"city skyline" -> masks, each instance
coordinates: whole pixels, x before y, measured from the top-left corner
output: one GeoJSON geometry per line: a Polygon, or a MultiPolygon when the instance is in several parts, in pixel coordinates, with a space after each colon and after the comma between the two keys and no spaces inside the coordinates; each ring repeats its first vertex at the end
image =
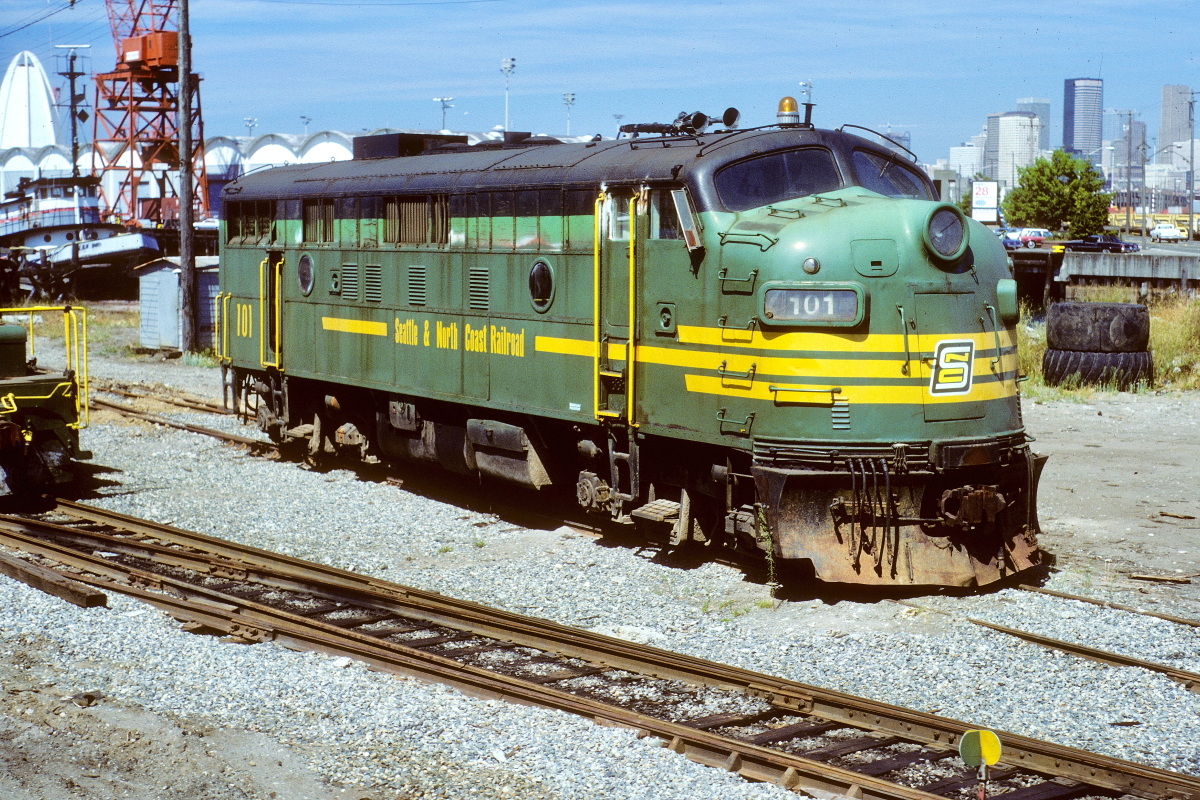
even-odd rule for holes
{"type": "MultiPolygon", "coordinates": [[[[1011,110],[1013,98],[1057,98],[1060,82],[1073,75],[1103,77],[1107,104],[1139,110],[1156,138],[1163,84],[1199,84],[1200,61],[1193,46],[1200,28],[1184,2],[1063,4],[1052,8],[1019,2],[1005,14],[944,3],[899,2],[882,15],[875,4],[853,0],[815,16],[804,3],[748,2],[733,10],[713,0],[648,5],[629,2],[479,1],[413,5],[411,0],[316,4],[307,0],[213,0],[192,5],[196,69],[201,73],[206,132],[236,135],[248,116],[257,118],[260,131],[300,133],[306,117],[312,128],[354,132],[382,126],[439,128],[442,107],[432,97],[456,97],[448,128],[482,131],[504,122],[502,58],[515,58],[518,66],[510,81],[513,129],[565,133],[564,92],[575,93],[571,132],[614,134],[616,113],[631,121],[668,121],[682,110],[718,115],[729,105],[742,110],[744,126],[770,124],[781,95],[801,96],[800,81],[813,81],[814,121],[825,128],[850,123],[908,131],[920,160],[931,163],[974,134],[990,112],[1011,110]],[[1017,31],[1010,21],[1025,13],[1038,23],[1017,31]],[[597,19],[622,19],[621,26],[596,26],[597,19]]],[[[46,11],[46,0],[8,0],[0,11],[0,63],[27,48],[49,63],[54,43],[92,43],[92,67],[105,70],[115,58],[102,2],[87,0],[24,30],[15,30],[46,11]]],[[[1050,141],[1062,140],[1056,113],[1051,113],[1050,141]]]]}

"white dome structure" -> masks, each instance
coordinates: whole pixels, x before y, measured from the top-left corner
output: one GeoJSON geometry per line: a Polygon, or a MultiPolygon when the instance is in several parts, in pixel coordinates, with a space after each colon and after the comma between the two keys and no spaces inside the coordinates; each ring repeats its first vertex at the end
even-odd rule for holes
{"type": "Polygon", "coordinates": [[[12,148],[41,148],[57,144],[58,119],[51,85],[41,63],[32,52],[24,51],[17,54],[9,65],[0,87],[0,151],[12,148]]]}

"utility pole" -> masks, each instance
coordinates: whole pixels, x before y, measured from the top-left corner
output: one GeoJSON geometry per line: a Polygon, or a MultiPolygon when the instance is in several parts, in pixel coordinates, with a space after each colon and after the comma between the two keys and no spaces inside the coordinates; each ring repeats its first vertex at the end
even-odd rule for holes
{"type": "MultiPolygon", "coordinates": [[[[71,125],[71,179],[79,179],[78,155],[79,157],[78,122],[87,120],[88,116],[86,111],[81,111],[78,107],[80,100],[86,100],[86,93],[80,94],[76,93],[76,81],[86,73],[77,67],[77,50],[90,48],[90,45],[55,45],[59,49],[64,49],[68,51],[66,58],[66,71],[58,73],[69,80],[69,110],[71,125]]],[[[71,242],[71,267],[73,276],[77,276],[80,267],[79,258],[79,241],[81,230],[77,228],[71,242]]],[[[80,199],[81,187],[77,181],[73,181],[72,190],[74,209],[74,222],[77,227],[81,225],[80,199]]]]}
{"type": "Polygon", "coordinates": [[[1126,120],[1125,130],[1126,150],[1125,168],[1126,172],[1126,222],[1125,229],[1127,236],[1132,234],[1132,221],[1131,217],[1132,203],[1132,117],[1137,111],[1126,109],[1109,109],[1107,112],[1125,116],[1126,120]]]}
{"type": "Polygon", "coordinates": [[[575,101],[575,93],[563,93],[563,101],[567,109],[567,117],[566,134],[569,138],[570,134],[571,108],[575,101]]]}
{"type": "Polygon", "coordinates": [[[1200,93],[1194,91],[1189,93],[1189,142],[1190,154],[1188,163],[1187,178],[1186,184],[1187,188],[1186,195],[1188,207],[1188,241],[1190,242],[1194,236],[1195,161],[1195,122],[1194,109],[1196,95],[1200,93]]]}
{"type": "Polygon", "coordinates": [[[505,118],[504,129],[506,133],[509,131],[509,86],[510,78],[515,69],[515,58],[503,58],[501,64],[501,71],[505,77],[505,118]]]}
{"type": "Polygon", "coordinates": [[[453,97],[448,96],[444,97],[436,97],[432,100],[441,104],[441,126],[440,130],[446,130],[446,111],[450,108],[454,107],[451,103],[454,99],[453,97]]]}
{"type": "Polygon", "coordinates": [[[198,321],[196,312],[198,307],[194,244],[194,216],[191,109],[193,84],[188,0],[179,0],[180,100],[179,108],[180,260],[181,314],[182,318],[181,349],[186,352],[199,351],[198,321]]]}

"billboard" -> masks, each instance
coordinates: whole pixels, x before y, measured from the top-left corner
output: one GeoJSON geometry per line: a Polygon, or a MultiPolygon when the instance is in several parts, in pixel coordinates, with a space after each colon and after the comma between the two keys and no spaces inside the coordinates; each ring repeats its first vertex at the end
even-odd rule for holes
{"type": "Polygon", "coordinates": [[[972,218],[984,223],[996,223],[998,218],[999,183],[995,181],[977,181],[972,184],[972,218]]]}

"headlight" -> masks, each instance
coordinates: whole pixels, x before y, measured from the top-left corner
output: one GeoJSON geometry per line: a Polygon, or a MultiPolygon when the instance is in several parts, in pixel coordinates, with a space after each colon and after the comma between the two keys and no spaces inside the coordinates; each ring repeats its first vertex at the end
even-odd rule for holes
{"type": "Polygon", "coordinates": [[[951,262],[960,258],[966,250],[968,239],[965,219],[958,208],[947,204],[936,206],[928,218],[924,234],[925,243],[933,256],[940,261],[951,262]]]}

